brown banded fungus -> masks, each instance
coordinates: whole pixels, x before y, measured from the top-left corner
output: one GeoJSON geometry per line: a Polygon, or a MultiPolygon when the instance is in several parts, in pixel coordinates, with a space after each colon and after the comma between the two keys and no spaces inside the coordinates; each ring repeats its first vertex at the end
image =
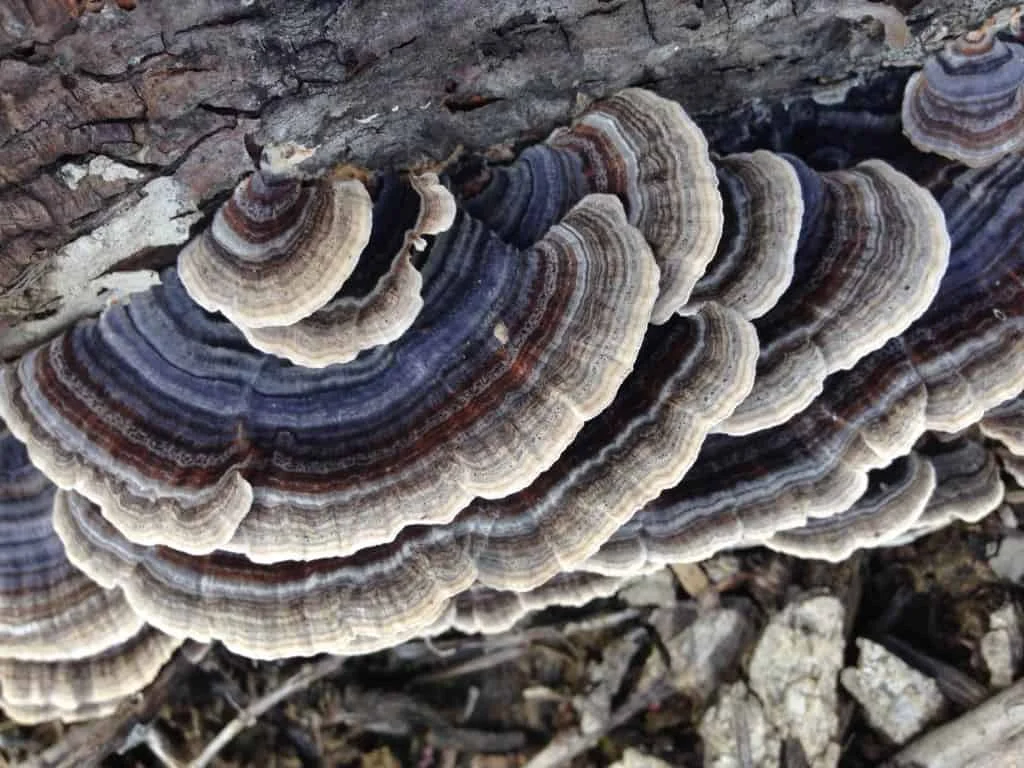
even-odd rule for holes
{"type": "Polygon", "coordinates": [[[624,201],[629,219],[649,242],[661,271],[659,295],[651,319],[657,325],[665,322],[688,301],[692,289],[714,255],[722,233],[723,215],[716,175],[703,133],[678,104],[642,89],[629,88],[595,104],[570,127],[556,130],[544,144],[528,148],[511,167],[486,169],[482,175],[456,183],[468,209],[502,237],[521,246],[532,243],[584,195],[595,192],[616,194],[624,201]]]}
{"type": "Polygon", "coordinates": [[[800,182],[795,167],[779,155],[760,150],[754,153],[729,155],[715,160],[723,202],[724,216],[723,235],[714,258],[696,285],[684,311],[694,312],[707,301],[716,301],[740,311],[746,318],[759,318],[775,306],[793,279],[795,257],[805,210],[800,182]]]}
{"type": "Polygon", "coordinates": [[[419,254],[428,246],[425,237],[439,234],[450,228],[455,219],[455,203],[449,191],[439,181],[435,174],[413,175],[405,182],[393,174],[376,177],[372,234],[352,274],[340,290],[325,306],[303,319],[284,327],[240,328],[250,343],[259,350],[277,355],[305,367],[318,367],[352,361],[362,350],[393,342],[409,329],[422,307],[422,277],[417,267],[419,254]],[[403,231],[403,221],[408,221],[408,228],[403,231]]]}
{"type": "Polygon", "coordinates": [[[925,430],[956,432],[977,422],[985,412],[1024,390],[1024,219],[1017,214],[1024,208],[1024,157],[1008,157],[991,167],[960,173],[940,198],[952,240],[951,262],[931,307],[907,330],[858,362],[852,369],[834,373],[810,406],[784,424],[746,437],[711,436],[684,480],[641,510],[580,568],[613,576],[635,572],[648,564],[699,560],[725,548],[765,542],[778,532],[805,525],[809,519],[830,517],[848,510],[868,489],[868,473],[908,453],[925,430]]]}
{"type": "MultiPolygon", "coordinates": [[[[447,525],[409,525],[390,543],[364,549],[348,557],[259,565],[244,557],[222,552],[197,558],[165,547],[144,547],[130,543],[80,494],[60,495],[54,522],[72,561],[102,585],[120,585],[133,608],[165,632],[202,640],[216,638],[245,655],[264,657],[366,649],[370,637],[382,648],[441,620],[452,597],[476,584],[500,590],[532,590],[593,553],[634,511],[685,475],[709,430],[749,391],[757,349],[753,328],[737,313],[711,303],[693,317],[677,317],[650,332],[639,357],[645,362],[631,373],[608,408],[587,423],[555,463],[527,488],[499,499],[476,499],[447,525]]],[[[283,532],[275,516],[267,516],[267,532],[283,532]]]]}
{"type": "Polygon", "coordinates": [[[129,607],[119,589],[104,589],[70,565],[52,525],[52,504],[56,489],[28,460],[24,447],[0,424],[0,708],[19,721],[34,722],[55,719],[73,720],[101,715],[149,683],[181,642],[148,628],[129,607]]]}
{"type": "Polygon", "coordinates": [[[58,719],[70,722],[109,715],[128,697],[137,693],[152,682],[180,645],[181,641],[149,627],[144,628],[127,640],[93,656],[52,662],[28,662],[20,660],[0,659],[0,707],[9,717],[24,723],[36,723],[58,719]]]}
{"type": "Polygon", "coordinates": [[[1000,405],[988,412],[980,422],[980,427],[985,436],[1002,443],[1008,451],[1018,456],[1024,457],[1024,396],[1018,396],[1000,405]]]}
{"type": "Polygon", "coordinates": [[[163,285],[76,327],[2,371],[0,408],[12,431],[27,443],[33,461],[61,487],[77,490],[100,505],[105,516],[130,539],[142,544],[162,544],[199,555],[222,547],[265,561],[344,555],[392,539],[408,523],[445,523],[475,497],[501,498],[522,489],[556,460],[585,422],[605,408],[634,364],[657,290],[658,271],[648,248],[613,196],[592,195],[580,203],[536,245],[522,252],[506,245],[466,214],[429,246],[424,267],[425,307],[407,334],[346,364],[314,369],[293,366],[251,349],[235,327],[195,306],[172,270],[165,273],[163,285]]]}
{"type": "Polygon", "coordinates": [[[971,437],[961,436],[954,439],[929,439],[918,450],[928,458],[936,472],[936,486],[921,516],[904,538],[915,538],[940,528],[956,520],[974,523],[995,511],[1004,500],[1006,490],[995,454],[980,441],[971,437]]]}
{"type": "Polygon", "coordinates": [[[904,132],[917,148],[945,156],[971,166],[984,166],[1024,147],[1024,45],[999,39],[991,26],[965,34],[946,46],[945,50],[929,58],[921,71],[911,77],[905,89],[902,111],[904,132]]]}
{"type": "Polygon", "coordinates": [[[253,328],[290,325],[322,307],[344,285],[369,239],[371,226],[371,197],[359,180],[303,182],[293,163],[309,154],[292,147],[265,150],[258,170],[238,184],[228,202],[217,211],[211,227],[184,247],[178,259],[180,279],[193,299],[209,312],[220,312],[235,324],[253,328]]]}
{"type": "Polygon", "coordinates": [[[762,347],[753,392],[719,430],[729,435],[744,435],[781,424],[802,410],[821,392],[825,379],[834,372],[852,367],[858,360],[907,328],[932,302],[949,260],[949,237],[941,208],[928,192],[882,161],[866,161],[849,170],[817,174],[796,158],[790,158],[802,182],[805,210],[792,283],[773,309],[755,322],[762,347]]]}
{"type": "Polygon", "coordinates": [[[370,651],[443,630],[498,631],[532,609],[609,594],[626,577],[667,562],[698,559],[723,548],[757,543],[833,559],[857,546],[883,544],[934,520],[975,515],[994,498],[991,458],[924,447],[923,433],[968,428],[1024,388],[1024,159],[1011,156],[980,170],[944,167],[930,194],[880,160],[820,174],[795,158],[754,152],[711,162],[704,137],[677,104],[631,88],[605,100],[506,167],[462,167],[447,177],[459,204],[436,177],[378,174],[364,182],[305,181],[290,158],[271,153],[157,287],[78,325],[0,372],[0,411],[37,466],[61,487],[39,528],[9,536],[6,583],[32,576],[19,552],[49,546],[70,575],[50,582],[80,586],[83,603],[103,595],[138,620],[116,638],[81,643],[80,659],[23,657],[7,670],[12,711],[29,718],[68,705],[96,712],[123,693],[104,682],[116,675],[136,685],[157,655],[146,643],[217,640],[253,658],[370,651]],[[97,691],[92,702],[71,702],[70,689],[97,691]],[[260,291],[280,292],[261,306],[260,291]]]}
{"type": "Polygon", "coordinates": [[[766,547],[794,556],[839,562],[859,549],[883,546],[910,530],[921,517],[936,488],[936,470],[927,458],[913,451],[909,456],[899,458],[887,467],[872,471],[869,477],[870,486],[865,494],[846,510],[832,517],[814,518],[801,527],[777,533],[766,541],[766,547]]]}

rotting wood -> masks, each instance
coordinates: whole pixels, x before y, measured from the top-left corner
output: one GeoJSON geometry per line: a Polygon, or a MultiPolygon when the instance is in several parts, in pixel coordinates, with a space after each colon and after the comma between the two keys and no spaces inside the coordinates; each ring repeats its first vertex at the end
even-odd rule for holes
{"type": "Polygon", "coordinates": [[[8,0],[0,11],[0,328],[2,359],[153,278],[135,275],[127,286],[104,275],[109,269],[165,263],[250,165],[242,140],[251,133],[260,141],[294,141],[321,146],[320,161],[385,166],[441,161],[461,145],[473,149],[540,138],[592,99],[628,85],[641,84],[678,99],[694,114],[727,110],[756,98],[772,99],[853,84],[859,75],[883,65],[914,65],[928,49],[1006,4],[991,0],[928,0],[909,4],[910,45],[893,49],[886,41],[886,25],[854,12],[866,3],[841,2],[841,13],[812,0],[742,0],[695,2],[660,0],[503,0],[488,4],[486,14],[467,18],[463,0],[367,2],[256,0],[146,0],[130,13],[110,4],[101,12],[70,18],[64,0],[8,0]]]}

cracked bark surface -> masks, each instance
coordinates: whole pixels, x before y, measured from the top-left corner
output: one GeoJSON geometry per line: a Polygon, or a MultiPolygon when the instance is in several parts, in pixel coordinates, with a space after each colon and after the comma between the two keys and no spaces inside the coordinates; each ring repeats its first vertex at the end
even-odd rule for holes
{"type": "Polygon", "coordinates": [[[759,98],[768,100],[842,88],[881,66],[914,65],[949,38],[1007,3],[989,0],[903,0],[913,40],[905,49],[888,47],[881,24],[871,18],[842,19],[833,13],[840,0],[497,0],[480,6],[460,0],[307,0],[142,0],[133,12],[113,6],[72,19],[65,0],[3,0],[0,4],[0,358],[10,357],[73,319],[155,279],[152,271],[111,275],[111,270],[151,266],[168,260],[251,165],[242,142],[248,133],[261,142],[289,140],[319,146],[324,163],[344,162],[375,167],[412,165],[444,159],[460,146],[473,150],[540,139],[591,100],[628,85],[640,84],[677,99],[697,116],[723,112],[759,98]]]}

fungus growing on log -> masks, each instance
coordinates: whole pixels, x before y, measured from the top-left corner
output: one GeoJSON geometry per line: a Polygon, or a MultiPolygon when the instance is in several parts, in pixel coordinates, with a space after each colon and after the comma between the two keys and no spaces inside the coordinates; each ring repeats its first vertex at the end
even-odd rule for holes
{"type": "Polygon", "coordinates": [[[918,450],[928,457],[936,472],[936,486],[921,516],[903,539],[916,538],[958,520],[973,523],[995,511],[1003,501],[1006,491],[995,454],[980,441],[970,437],[959,437],[952,440],[931,439],[918,450]]]}
{"type": "Polygon", "coordinates": [[[1024,208],[1024,157],[1007,157],[992,167],[968,171],[955,178],[941,199],[952,241],[950,264],[932,306],[905,332],[846,371],[834,373],[811,405],[785,424],[745,437],[711,436],[684,481],[638,512],[596,555],[581,566],[585,570],[613,575],[631,573],[651,562],[698,561],[724,548],[762,543],[779,531],[804,526],[809,519],[834,516],[850,508],[867,491],[867,474],[908,453],[925,430],[956,432],[977,422],[985,412],[1024,390],[1024,231],[1024,220],[1016,213],[1024,208]]]}
{"type": "Polygon", "coordinates": [[[460,186],[468,210],[492,227],[500,236],[520,245],[532,243],[584,195],[596,192],[616,194],[624,201],[630,222],[640,230],[652,249],[661,272],[659,294],[652,316],[652,323],[662,324],[687,303],[691,291],[715,253],[723,228],[722,202],[703,133],[677,103],[641,89],[629,88],[595,104],[568,128],[557,129],[544,144],[527,149],[516,163],[507,168],[494,168],[460,186]]]}
{"type": "Polygon", "coordinates": [[[72,720],[93,717],[110,710],[124,697],[147,685],[181,642],[146,627],[141,619],[131,610],[119,589],[104,589],[71,565],[52,526],[52,506],[56,487],[30,463],[23,446],[0,423],[0,708],[23,723],[55,719],[72,720]]]}
{"type": "Polygon", "coordinates": [[[0,408],[12,431],[27,443],[32,460],[61,487],[79,491],[100,505],[105,516],[130,539],[142,544],[161,544],[199,555],[223,547],[262,561],[343,555],[392,539],[408,523],[445,523],[475,497],[499,498],[522,489],[555,461],[587,420],[605,408],[634,364],[657,290],[658,270],[640,234],[627,224],[621,204],[609,195],[593,195],[581,202],[534,247],[521,252],[503,243],[465,214],[430,247],[425,266],[424,310],[406,335],[347,364],[317,370],[292,366],[251,349],[236,328],[194,305],[171,270],[165,273],[163,285],[74,328],[3,371],[0,408]],[[247,518],[263,521],[246,528],[247,518]]]}
{"type": "Polygon", "coordinates": [[[229,201],[218,210],[210,227],[182,250],[178,260],[180,277],[191,297],[208,312],[220,312],[237,325],[253,328],[289,325],[310,315],[329,301],[348,279],[370,237],[372,209],[369,193],[359,180],[304,182],[298,176],[293,162],[309,154],[290,147],[265,153],[259,169],[237,185],[229,201]]]}
{"type": "Polygon", "coordinates": [[[152,682],[180,645],[181,641],[148,627],[143,627],[139,632],[127,640],[93,656],[50,662],[33,662],[0,658],[0,707],[9,717],[24,723],[36,723],[59,719],[69,722],[100,717],[112,713],[127,697],[137,693],[152,682]]]}
{"type": "Polygon", "coordinates": [[[804,217],[792,283],[773,309],[756,321],[761,350],[755,384],[750,396],[719,429],[726,434],[744,435],[784,423],[808,405],[821,391],[825,380],[831,373],[852,367],[858,360],[907,328],[932,302],[949,260],[949,240],[941,208],[927,191],[881,161],[866,161],[849,170],[817,174],[800,161],[792,157],[804,189],[804,217]]]}
{"type": "Polygon", "coordinates": [[[765,542],[773,550],[800,557],[840,562],[859,549],[881,546],[899,537],[911,528],[923,513],[936,487],[936,470],[930,462],[915,451],[906,456],[898,458],[888,466],[871,472],[868,491],[849,508],[834,516],[811,519],[801,527],[776,533],[765,542]]]}
{"type": "Polygon", "coordinates": [[[750,154],[736,154],[717,159],[716,164],[724,212],[724,230],[717,252],[693,290],[685,311],[693,312],[707,301],[717,301],[738,311],[750,319],[758,318],[774,307],[793,280],[795,257],[804,215],[804,204],[799,177],[793,165],[778,155],[761,150],[750,154]]]}
{"type": "Polygon", "coordinates": [[[981,431],[988,437],[1001,443],[1013,454],[1024,457],[1024,396],[1019,396],[1003,403],[986,413],[980,424],[981,431]]]}
{"type": "MultiPolygon", "coordinates": [[[[651,330],[640,354],[645,362],[626,379],[612,404],[585,426],[555,464],[524,490],[496,500],[476,499],[448,525],[408,525],[393,542],[362,550],[349,557],[261,565],[230,552],[194,557],[167,548],[134,546],[79,494],[62,495],[55,509],[55,524],[72,561],[102,585],[120,585],[134,610],[165,632],[201,640],[213,638],[248,656],[273,657],[329,651],[347,654],[367,647],[368,637],[384,648],[442,619],[450,598],[476,584],[504,590],[532,590],[593,553],[636,509],[685,476],[706,434],[749,391],[757,348],[753,328],[735,312],[710,303],[699,313],[651,330]]],[[[267,535],[289,536],[278,516],[266,517],[267,535]]]]}
{"type": "Polygon", "coordinates": [[[52,526],[53,484],[30,463],[24,447],[0,424],[0,657],[45,661],[65,659],[69,654],[87,657],[135,635],[143,622],[130,609],[118,590],[103,590],[70,564],[52,526]]]}
{"type": "Polygon", "coordinates": [[[505,167],[466,163],[447,176],[367,174],[364,181],[306,180],[296,167],[305,155],[273,149],[156,287],[83,322],[0,371],[0,414],[11,425],[10,450],[26,473],[26,455],[62,490],[16,475],[16,503],[0,513],[0,595],[0,698],[18,718],[100,712],[149,678],[182,639],[216,640],[254,658],[371,651],[450,628],[491,633],[548,604],[576,604],[615,590],[624,578],[673,561],[700,559],[722,548],[758,544],[829,560],[990,510],[1004,494],[993,450],[976,440],[976,425],[1014,450],[1015,399],[1024,387],[1024,159],[1013,155],[975,171],[917,154],[892,126],[908,169],[927,169],[930,192],[879,159],[820,174],[796,158],[762,151],[710,159],[704,137],[677,104],[630,88],[601,102],[505,167]],[[124,620],[112,631],[71,621],[94,604],[124,620]],[[970,427],[971,433],[941,444],[921,439],[929,430],[955,432],[970,427]],[[63,632],[74,658],[42,638],[63,632]]]}
{"type": "Polygon", "coordinates": [[[450,228],[455,219],[455,201],[434,174],[411,175],[407,183],[392,175],[383,175],[376,179],[378,189],[373,208],[373,227],[369,241],[352,274],[338,293],[322,308],[305,318],[285,327],[241,328],[250,344],[262,351],[275,354],[305,367],[318,367],[352,361],[362,350],[393,342],[409,329],[422,307],[422,277],[414,261],[427,245],[424,237],[439,234],[450,228]],[[408,219],[408,229],[402,229],[408,219]]]}
{"type": "Polygon", "coordinates": [[[945,156],[973,167],[988,165],[1024,146],[1024,46],[998,38],[993,27],[985,27],[965,34],[946,46],[945,50],[927,59],[921,71],[912,76],[906,86],[902,109],[903,129],[908,138],[920,149],[945,156]]]}

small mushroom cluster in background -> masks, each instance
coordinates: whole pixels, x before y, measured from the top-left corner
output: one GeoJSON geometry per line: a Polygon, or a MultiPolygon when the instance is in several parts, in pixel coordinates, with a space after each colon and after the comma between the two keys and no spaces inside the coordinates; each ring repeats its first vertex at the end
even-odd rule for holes
{"type": "Polygon", "coordinates": [[[493,633],[546,604],[580,604],[664,563],[698,561],[726,548],[761,545],[808,558],[842,559],[855,549],[903,541],[960,519],[974,521],[1001,505],[1007,477],[1024,480],[1024,51],[1015,28],[971,33],[928,62],[906,87],[902,127],[917,149],[821,172],[796,156],[760,150],[713,157],[702,132],[677,104],[640,89],[622,90],[505,166],[467,161],[445,175],[384,173],[305,179],[300,147],[272,147],[157,286],[72,327],[0,371],[0,536],[0,707],[19,721],[93,718],[148,683],[184,640],[217,641],[250,658],[363,653],[452,628],[493,633]]]}

